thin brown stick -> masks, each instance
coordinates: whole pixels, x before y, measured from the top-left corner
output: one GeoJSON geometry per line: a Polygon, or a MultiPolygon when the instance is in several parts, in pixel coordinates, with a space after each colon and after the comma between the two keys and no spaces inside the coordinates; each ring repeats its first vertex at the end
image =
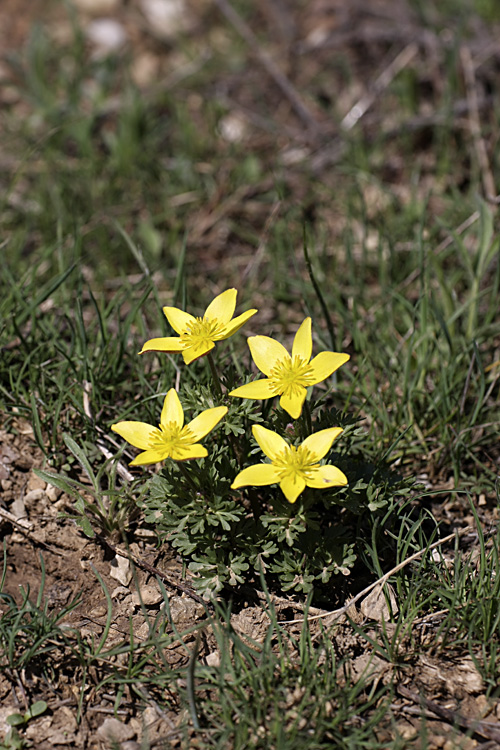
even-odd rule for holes
{"type": "Polygon", "coordinates": [[[306,126],[314,135],[320,131],[320,125],[309,109],[296,89],[270,56],[262,49],[255,34],[227,0],[214,0],[217,7],[248,45],[266,71],[289,101],[296,113],[306,126]]]}
{"type": "Polygon", "coordinates": [[[362,96],[354,106],[350,109],[341,122],[341,128],[345,131],[350,131],[376,100],[379,95],[386,89],[397,75],[408,65],[418,52],[418,47],[416,43],[412,42],[405,47],[389,64],[376,79],[368,92],[362,96]]]}
{"type": "MultiPolygon", "coordinates": [[[[330,617],[337,619],[344,614],[358,601],[366,595],[378,585],[384,585],[390,577],[427,552],[451,540],[457,536],[462,536],[473,530],[473,526],[468,526],[437,541],[431,545],[420,550],[390,570],[380,578],[361,591],[344,605],[340,609],[313,616],[307,618],[308,621],[330,617]]],[[[295,619],[297,620],[286,621],[282,624],[290,624],[301,623],[305,621],[304,619],[295,619]]]]}
{"type": "Polygon", "coordinates": [[[473,731],[474,733],[496,742],[500,742],[500,725],[476,719],[470,719],[455,711],[446,708],[416,693],[399,684],[396,689],[401,696],[410,700],[415,703],[420,705],[427,710],[432,712],[437,716],[444,719],[448,722],[457,725],[461,728],[473,731]]]}
{"type": "Polygon", "coordinates": [[[213,610],[213,605],[202,598],[190,587],[177,580],[168,574],[151,565],[137,556],[127,551],[122,550],[114,545],[106,538],[96,533],[96,538],[110,549],[117,555],[129,560],[141,569],[161,579],[163,582],[187,595],[195,601],[213,610]]]}
{"type": "Polygon", "coordinates": [[[488,157],[486,146],[482,136],[479,112],[479,103],[477,93],[475,73],[471,54],[468,46],[462,46],[460,50],[460,55],[466,87],[466,92],[469,105],[469,126],[481,175],[485,197],[488,201],[496,203],[500,200],[496,194],[496,188],[488,157]]]}

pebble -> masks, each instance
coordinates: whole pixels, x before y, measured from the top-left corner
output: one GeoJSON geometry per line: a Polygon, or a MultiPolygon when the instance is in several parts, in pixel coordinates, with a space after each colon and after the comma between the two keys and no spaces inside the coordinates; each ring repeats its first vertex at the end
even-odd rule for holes
{"type": "Polygon", "coordinates": [[[153,606],[163,601],[163,596],[156,585],[145,585],[138,591],[133,592],[132,599],[136,606],[140,606],[142,602],[146,606],[153,606]]]}
{"type": "Polygon", "coordinates": [[[97,731],[99,737],[110,743],[121,743],[132,739],[135,734],[134,730],[115,718],[106,718],[97,731]]]}
{"type": "Polygon", "coordinates": [[[147,21],[151,28],[157,36],[166,40],[174,40],[180,33],[188,31],[194,27],[194,19],[190,13],[185,0],[140,0],[140,7],[147,21]]]}
{"type": "Polygon", "coordinates": [[[47,486],[46,482],[35,474],[31,473],[28,480],[27,487],[27,492],[34,490],[45,490],[47,486]]]}
{"type": "Polygon", "coordinates": [[[85,30],[85,35],[89,41],[93,44],[97,52],[104,54],[108,54],[121,48],[127,40],[127,35],[124,28],[120,22],[110,18],[100,18],[89,22],[85,30]]]}
{"type": "Polygon", "coordinates": [[[111,563],[110,576],[116,580],[124,586],[128,586],[132,578],[133,574],[129,560],[117,554],[111,563]]]}

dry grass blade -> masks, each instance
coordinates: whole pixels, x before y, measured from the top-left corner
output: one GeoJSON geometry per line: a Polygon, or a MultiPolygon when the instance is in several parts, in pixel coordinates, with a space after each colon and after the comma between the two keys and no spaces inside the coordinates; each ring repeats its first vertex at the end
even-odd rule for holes
{"type": "Polygon", "coordinates": [[[341,122],[341,126],[344,131],[350,131],[376,100],[379,95],[386,89],[397,75],[411,62],[418,52],[418,47],[416,43],[412,42],[405,47],[391,62],[378,77],[373,84],[370,91],[363,96],[349,111],[341,122]]]}
{"type": "MultiPolygon", "coordinates": [[[[331,617],[336,619],[347,612],[352,606],[376,587],[382,586],[395,574],[412,562],[418,559],[424,554],[444,544],[458,536],[462,536],[473,530],[473,526],[467,526],[460,530],[452,533],[432,544],[418,551],[405,560],[400,563],[360,592],[340,609],[309,617],[306,619],[309,621],[331,617]]],[[[296,620],[285,621],[286,624],[304,623],[304,619],[294,619],[296,620]]]]}
{"type": "Polygon", "coordinates": [[[460,54],[466,86],[467,96],[469,104],[469,125],[472,137],[483,184],[484,193],[487,200],[495,204],[498,200],[495,184],[489,161],[485,142],[481,130],[478,99],[473,61],[469,48],[466,46],[461,46],[460,54]]]}
{"type": "Polygon", "coordinates": [[[318,134],[321,126],[306,105],[303,99],[291,82],[284,74],[269,55],[262,49],[255,35],[238,13],[234,9],[227,0],[215,0],[215,4],[249,46],[269,75],[288,99],[296,113],[313,136],[318,134]]]}

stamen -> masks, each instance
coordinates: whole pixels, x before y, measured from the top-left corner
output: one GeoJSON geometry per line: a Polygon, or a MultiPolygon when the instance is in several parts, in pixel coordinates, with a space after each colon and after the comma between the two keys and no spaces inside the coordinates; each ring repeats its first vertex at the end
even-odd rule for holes
{"type": "Polygon", "coordinates": [[[310,364],[300,356],[296,355],[293,359],[289,356],[279,361],[272,369],[269,378],[270,378],[275,395],[286,393],[291,396],[300,394],[301,389],[306,387],[311,384],[312,379],[311,368],[310,364]]]}
{"type": "Polygon", "coordinates": [[[281,481],[287,476],[301,477],[306,480],[310,477],[311,471],[319,467],[317,460],[313,453],[308,449],[302,446],[297,447],[293,446],[288,446],[273,460],[273,464],[280,470],[279,481],[281,481]]]}
{"type": "Polygon", "coordinates": [[[217,320],[207,320],[199,317],[189,323],[185,331],[181,333],[180,338],[186,348],[202,349],[209,343],[213,342],[219,338],[223,332],[224,326],[217,320]]]}

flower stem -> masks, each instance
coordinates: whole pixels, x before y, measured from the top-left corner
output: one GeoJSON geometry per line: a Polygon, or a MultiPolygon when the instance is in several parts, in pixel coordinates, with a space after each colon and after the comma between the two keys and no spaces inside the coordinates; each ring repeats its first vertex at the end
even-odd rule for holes
{"type": "Polygon", "coordinates": [[[307,399],[303,405],[303,417],[302,424],[304,431],[304,438],[312,434],[312,422],[311,413],[307,399]]]}
{"type": "MultiPolygon", "coordinates": [[[[208,352],[207,356],[211,371],[213,383],[218,395],[221,400],[224,398],[220,377],[211,352],[208,352]]],[[[228,438],[233,454],[238,465],[241,463],[241,458],[236,444],[234,435],[229,433],[228,438]]]]}
{"type": "Polygon", "coordinates": [[[223,394],[220,377],[217,369],[215,363],[214,359],[211,352],[208,352],[207,357],[209,364],[212,376],[213,383],[218,396],[222,401],[223,394]]]}
{"type": "Polygon", "coordinates": [[[253,516],[256,522],[258,522],[261,514],[261,510],[257,494],[254,490],[248,490],[248,496],[253,516]]]}

